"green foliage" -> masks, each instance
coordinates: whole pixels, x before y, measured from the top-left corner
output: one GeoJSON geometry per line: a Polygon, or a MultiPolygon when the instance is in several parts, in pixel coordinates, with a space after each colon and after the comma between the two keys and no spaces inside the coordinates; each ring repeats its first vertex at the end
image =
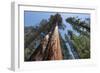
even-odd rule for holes
{"type": "Polygon", "coordinates": [[[28,49],[30,48],[25,48],[24,51],[24,60],[27,61],[28,61],[28,60],[30,57],[33,51],[34,50],[28,49]]]}
{"type": "Polygon", "coordinates": [[[71,39],[75,49],[76,49],[81,59],[88,58],[90,58],[90,20],[91,19],[87,18],[84,20],[79,19],[81,18],[75,17],[70,17],[66,19],[66,23],[67,22],[72,25],[73,29],[77,31],[79,34],[80,35],[77,35],[71,31],[68,31],[68,33],[71,38],[69,39],[71,39]]]}
{"type": "Polygon", "coordinates": [[[58,13],[54,15],[51,15],[49,19],[49,24],[50,28],[54,27],[57,23],[59,28],[60,29],[64,29],[65,27],[65,25],[63,24],[61,15],[58,13]]]}
{"type": "Polygon", "coordinates": [[[81,35],[79,36],[75,36],[77,35],[73,34],[73,38],[72,39],[74,46],[76,49],[81,59],[82,57],[82,59],[85,58],[90,58],[90,39],[85,36],[81,35]]]}
{"type": "Polygon", "coordinates": [[[70,17],[66,19],[66,23],[67,22],[72,25],[73,29],[77,31],[79,33],[84,35],[88,37],[90,37],[90,20],[91,19],[87,18],[84,20],[79,19],[81,18],[75,17],[70,17]]]}
{"type": "MultiPolygon", "coordinates": [[[[71,42],[72,41],[74,49],[76,50],[78,54],[81,59],[90,58],[90,39],[87,37],[83,35],[80,35],[78,36],[72,33],[70,36],[69,34],[70,38],[71,42]]],[[[67,43],[68,41],[67,42],[68,38],[68,37],[65,33],[65,38],[67,43]]]]}
{"type": "MultiPolygon", "coordinates": [[[[68,30],[68,34],[70,37],[71,38],[72,38],[73,32],[70,30],[68,30]]],[[[66,35],[66,37],[67,37],[67,36],[66,35]]]]}

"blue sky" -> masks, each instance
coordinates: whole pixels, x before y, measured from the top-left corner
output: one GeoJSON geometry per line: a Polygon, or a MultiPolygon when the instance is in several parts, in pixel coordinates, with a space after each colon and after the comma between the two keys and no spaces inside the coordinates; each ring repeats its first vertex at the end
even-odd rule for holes
{"type": "MultiPolygon", "coordinates": [[[[47,19],[47,21],[50,17],[50,15],[54,15],[57,13],[55,12],[40,12],[28,11],[24,11],[24,26],[35,26],[39,24],[42,19],[47,19]]],[[[84,14],[80,13],[82,14],[78,13],[60,13],[59,11],[59,13],[61,16],[63,20],[63,22],[66,26],[66,29],[64,31],[60,30],[60,32],[64,32],[62,33],[62,37],[66,32],[67,35],[67,32],[66,31],[70,29],[71,30],[75,32],[70,24],[65,21],[65,19],[69,17],[74,17],[72,16],[76,17],[77,17],[77,16],[83,20],[86,18],[90,18],[90,14],[84,14]]]]}

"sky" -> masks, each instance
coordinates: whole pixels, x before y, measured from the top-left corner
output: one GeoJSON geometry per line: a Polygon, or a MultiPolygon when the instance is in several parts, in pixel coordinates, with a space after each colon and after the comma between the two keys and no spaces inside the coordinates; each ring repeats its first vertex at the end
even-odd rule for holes
{"type": "MultiPolygon", "coordinates": [[[[55,12],[41,12],[37,11],[39,12],[34,11],[36,12],[32,11],[24,11],[24,26],[34,26],[38,25],[41,21],[43,19],[47,19],[48,20],[49,19],[51,15],[55,15],[57,13],[55,12]]],[[[59,12],[59,13],[61,16],[63,20],[63,23],[66,25],[66,29],[64,30],[60,30],[60,32],[64,32],[60,35],[64,36],[65,32],[67,34],[66,30],[67,32],[67,30],[71,30],[76,33],[73,29],[71,25],[65,21],[66,18],[71,17],[77,17],[77,15],[79,19],[80,17],[83,21],[85,18],[90,18],[90,14],[76,13],[66,13],[68,12],[64,13],[59,12]]]]}

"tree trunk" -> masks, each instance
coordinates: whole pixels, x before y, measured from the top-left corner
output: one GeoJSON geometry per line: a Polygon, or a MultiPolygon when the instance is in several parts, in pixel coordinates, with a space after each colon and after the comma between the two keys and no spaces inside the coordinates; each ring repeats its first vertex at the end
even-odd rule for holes
{"type": "Polygon", "coordinates": [[[39,46],[31,56],[30,59],[30,61],[34,61],[35,59],[35,61],[48,60],[62,60],[63,59],[62,54],[61,46],[60,42],[58,29],[58,25],[56,24],[51,30],[51,31],[48,35],[47,33],[48,37],[45,36],[45,37],[41,42],[39,46]]]}
{"type": "Polygon", "coordinates": [[[54,29],[51,35],[50,39],[46,48],[46,51],[44,57],[45,60],[62,60],[63,59],[62,54],[60,42],[58,29],[58,25],[57,24],[54,28],[54,29]]]}

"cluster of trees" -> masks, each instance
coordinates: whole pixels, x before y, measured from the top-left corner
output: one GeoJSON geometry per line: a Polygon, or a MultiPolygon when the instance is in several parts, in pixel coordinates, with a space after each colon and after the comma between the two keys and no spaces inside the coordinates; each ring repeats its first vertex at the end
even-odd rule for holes
{"type": "MultiPolygon", "coordinates": [[[[83,21],[77,17],[68,17],[70,18],[66,18],[66,22],[70,24],[71,24],[71,25],[75,31],[78,31],[76,32],[80,34],[78,35],[77,35],[72,31],[71,30],[67,31],[66,32],[70,33],[67,35],[66,33],[65,35],[66,40],[63,39],[60,33],[59,32],[60,38],[61,46],[63,54],[63,58],[65,59],[69,59],[69,55],[68,48],[66,45],[67,40],[66,36],[67,38],[69,35],[71,42],[72,40],[73,45],[80,57],[81,58],[90,58],[90,20],[88,17],[87,19],[83,21]]],[[[53,30],[54,27],[57,22],[59,29],[63,29],[62,30],[66,29],[66,26],[63,24],[61,15],[58,13],[54,15],[51,15],[49,19],[50,20],[44,19],[39,23],[39,25],[35,26],[24,26],[24,60],[27,61],[28,61],[28,60],[31,55],[36,49],[39,45],[42,38],[43,39],[45,35],[49,33],[52,29],[53,30]]]]}
{"type": "Polygon", "coordinates": [[[87,18],[84,20],[82,20],[77,17],[70,17],[66,19],[66,23],[67,22],[72,25],[73,29],[76,31],[78,31],[76,32],[80,34],[78,35],[77,36],[74,32],[73,34],[73,31],[69,30],[68,33],[73,44],[81,59],[86,58],[90,58],[90,20],[91,19],[87,18]]]}

